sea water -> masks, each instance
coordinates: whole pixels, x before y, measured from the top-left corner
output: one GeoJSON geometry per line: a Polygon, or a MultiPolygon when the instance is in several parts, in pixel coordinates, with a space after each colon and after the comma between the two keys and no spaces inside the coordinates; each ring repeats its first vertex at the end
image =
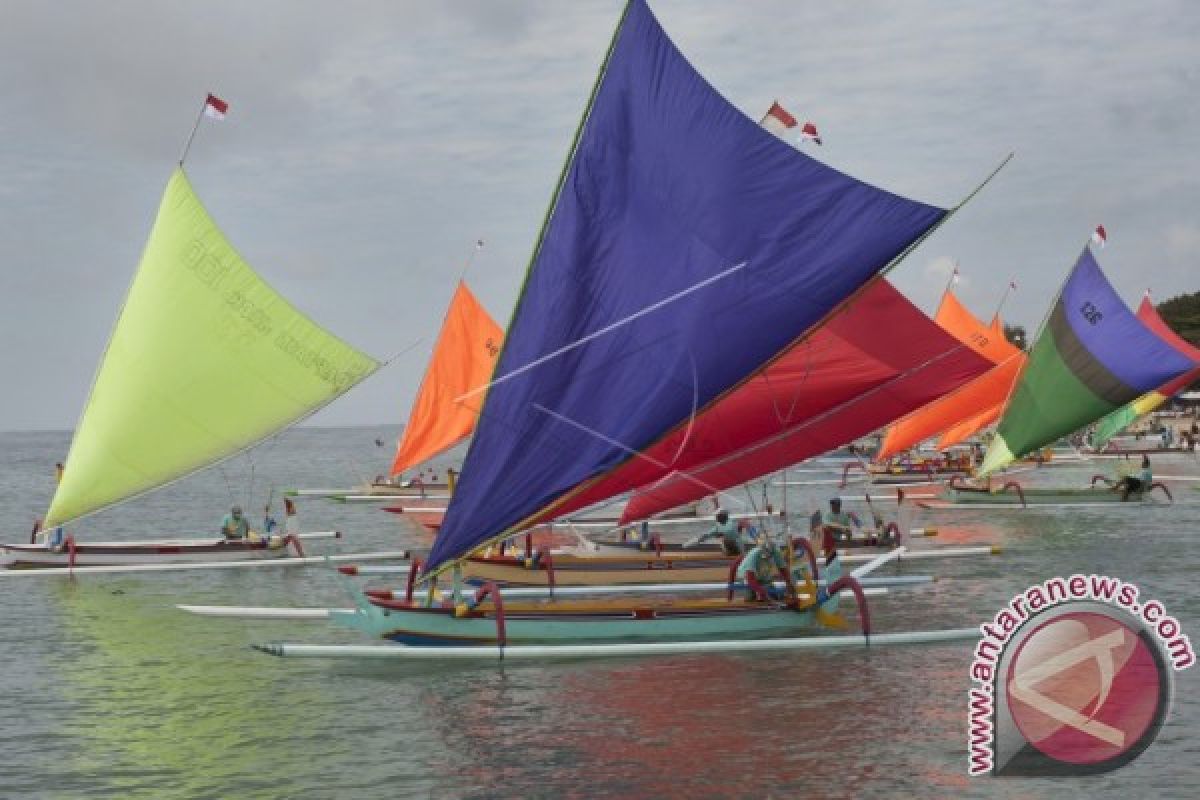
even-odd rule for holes
{"type": "MultiPolygon", "coordinates": [[[[1131,765],[1102,776],[1054,779],[968,779],[966,745],[968,670],[973,644],[748,655],[706,655],[532,664],[355,663],[273,659],[250,648],[256,642],[364,643],[362,636],[318,622],[268,622],[195,617],[176,610],[175,603],[344,607],[350,603],[340,578],[326,567],[56,578],[0,576],[0,797],[91,798],[704,797],[1196,797],[1200,783],[1200,667],[1176,675],[1174,707],[1156,743],[1131,765]]],[[[1177,505],[1065,510],[906,512],[905,527],[936,525],[942,533],[913,547],[996,543],[1006,548],[1003,556],[909,562],[886,572],[939,575],[938,582],[871,599],[875,629],[882,631],[969,627],[989,620],[1017,591],[1056,575],[1097,572],[1135,582],[1145,599],[1158,598],[1200,645],[1199,483],[1175,489],[1177,505]]],[[[75,534],[92,539],[213,534],[231,504],[241,504],[253,522],[269,498],[278,517],[282,488],[354,486],[386,470],[396,429],[294,429],[239,458],[78,524],[75,534]]],[[[25,541],[53,491],[53,465],[66,457],[67,433],[0,433],[0,532],[7,541],[25,541]]],[[[305,530],[344,530],[340,551],[429,547],[430,537],[415,525],[376,508],[305,498],[298,502],[305,530]]],[[[837,490],[852,503],[859,491],[821,486],[790,489],[785,502],[796,514],[814,510],[837,490]]],[[[1019,477],[1038,485],[1084,485],[1099,468],[1091,466],[1032,471],[1019,477]]],[[[1156,472],[1200,475],[1194,457],[1158,459],[1156,472]]],[[[756,488],[728,497],[726,504],[762,505],[756,488]]],[[[777,506],[785,501],[775,486],[768,497],[777,506]]]]}

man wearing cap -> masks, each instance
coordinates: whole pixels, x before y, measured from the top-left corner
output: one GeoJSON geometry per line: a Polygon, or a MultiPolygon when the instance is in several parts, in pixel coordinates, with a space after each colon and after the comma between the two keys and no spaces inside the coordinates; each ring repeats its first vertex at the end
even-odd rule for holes
{"type": "Polygon", "coordinates": [[[222,534],[228,539],[243,539],[247,537],[249,532],[248,524],[242,513],[241,506],[234,505],[230,513],[225,516],[222,522],[221,529],[222,534]]]}

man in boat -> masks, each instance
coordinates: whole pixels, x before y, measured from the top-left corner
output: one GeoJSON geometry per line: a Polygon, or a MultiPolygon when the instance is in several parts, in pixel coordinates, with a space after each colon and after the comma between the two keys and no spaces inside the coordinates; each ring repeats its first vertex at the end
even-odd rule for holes
{"type": "Polygon", "coordinates": [[[243,539],[247,538],[249,531],[248,523],[243,515],[242,510],[240,506],[236,505],[232,507],[231,512],[224,517],[221,527],[221,532],[226,539],[243,539]]]}
{"type": "Polygon", "coordinates": [[[1143,455],[1141,467],[1137,476],[1129,475],[1125,476],[1112,486],[1112,491],[1120,491],[1122,495],[1121,500],[1126,502],[1131,494],[1139,494],[1148,490],[1153,481],[1152,471],[1148,455],[1143,455]]]}
{"type": "Polygon", "coordinates": [[[778,600],[786,596],[786,591],[773,585],[786,568],[782,555],[778,547],[768,534],[763,533],[756,545],[747,552],[738,565],[735,575],[735,582],[746,585],[746,600],[778,600]]]}
{"type": "Polygon", "coordinates": [[[836,540],[849,541],[852,537],[852,529],[861,527],[861,523],[857,516],[852,513],[842,512],[842,502],[840,497],[834,497],[829,500],[830,510],[821,513],[818,527],[822,534],[832,535],[836,540]]]}
{"type": "Polygon", "coordinates": [[[744,545],[739,527],[731,520],[728,512],[722,508],[716,512],[714,526],[710,531],[697,538],[689,541],[688,545],[692,546],[700,544],[709,539],[720,539],[725,554],[729,556],[736,556],[744,553],[744,545]]]}

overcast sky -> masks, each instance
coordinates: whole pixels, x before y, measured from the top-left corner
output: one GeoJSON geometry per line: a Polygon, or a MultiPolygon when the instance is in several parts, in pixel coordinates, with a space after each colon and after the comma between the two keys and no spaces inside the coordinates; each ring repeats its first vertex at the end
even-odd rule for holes
{"type": "MultiPolygon", "coordinates": [[[[255,269],[314,319],[381,359],[426,335],[427,342],[313,418],[316,425],[402,422],[455,280],[476,238],[488,243],[467,277],[493,315],[505,325],[551,191],[622,4],[620,0],[401,2],[2,2],[0,35],[0,367],[0,431],[73,427],[174,163],[207,91],[231,104],[227,120],[202,126],[188,160],[189,175],[219,225],[255,269]]],[[[989,316],[1010,278],[1020,286],[1005,310],[1011,320],[1035,328],[1091,230],[1102,222],[1111,236],[1100,262],[1130,305],[1150,286],[1159,300],[1200,287],[1200,54],[1200,5],[1190,2],[829,3],[792,0],[651,0],[651,6],[686,56],[736,106],[757,119],[773,99],[819,126],[826,145],[813,155],[866,181],[925,202],[953,206],[1010,151],[1017,157],[986,190],[892,273],[895,283],[919,306],[931,311],[954,259],[962,263],[962,298],[981,316],[989,316]]]]}

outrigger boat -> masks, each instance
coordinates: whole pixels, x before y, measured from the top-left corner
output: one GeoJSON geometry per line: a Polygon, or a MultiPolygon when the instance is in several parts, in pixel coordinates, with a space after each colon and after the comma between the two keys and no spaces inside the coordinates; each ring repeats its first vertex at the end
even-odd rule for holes
{"type": "Polygon", "coordinates": [[[448,499],[454,490],[456,473],[452,468],[446,468],[446,481],[439,481],[436,471],[430,479],[421,474],[403,481],[404,473],[439,456],[466,439],[474,431],[477,412],[475,405],[462,402],[462,395],[485,383],[491,375],[504,332],[460,278],[446,313],[435,345],[389,471],[390,479],[380,476],[365,488],[346,490],[291,490],[299,494],[311,494],[345,502],[386,502],[398,497],[419,498],[423,501],[448,499]]]}
{"type": "Polygon", "coordinates": [[[263,535],[254,533],[243,539],[229,539],[223,537],[120,541],[75,541],[74,536],[60,535],[39,540],[40,525],[35,525],[29,544],[0,544],[0,569],[41,569],[87,567],[140,566],[151,564],[173,563],[210,564],[259,559],[306,558],[304,542],[340,539],[342,534],[337,531],[300,533],[292,504],[287,501],[287,520],[284,533],[263,535]]]}
{"type": "Polygon", "coordinates": [[[169,181],[137,271],[103,357],[44,522],[36,524],[32,543],[2,545],[0,557],[10,567],[137,569],[164,564],[231,564],[304,557],[302,541],[337,537],[334,533],[301,534],[293,527],[281,535],[234,541],[150,537],[129,541],[87,543],[64,528],[76,520],[173,482],[240,452],[310,415],[372,374],[381,364],[333,336],[295,309],[244,262],[206,212],[187,179],[181,163],[169,181]]]}
{"type": "MultiPolygon", "coordinates": [[[[1197,368],[1197,363],[1154,332],[1125,305],[1105,277],[1087,245],[1064,283],[1038,336],[994,435],[979,473],[984,478],[1016,460],[1086,426],[1155,387],[1161,386],[1197,368]]],[[[922,501],[924,507],[1003,507],[1015,504],[1074,506],[1119,503],[1126,494],[1129,499],[1148,500],[1152,488],[1161,488],[1170,500],[1170,492],[1158,482],[1129,493],[1095,488],[1096,481],[1108,479],[1097,475],[1087,489],[1030,488],[1009,481],[998,491],[954,485],[940,501],[922,501]]]]}
{"type": "MultiPolygon", "coordinates": [[[[875,276],[913,248],[951,213],[872,188],[812,160],[755,126],[709,86],[676,49],[642,0],[632,0],[626,6],[557,186],[492,381],[468,394],[487,397],[453,498],[420,580],[428,584],[446,571],[461,578],[465,559],[478,549],[622,493],[631,476],[606,481],[636,461],[656,480],[681,464],[656,457],[662,441],[677,454],[706,410],[783,355],[870,285],[875,276]],[[731,327],[711,324],[729,309],[771,324],[731,327]]],[[[751,585],[759,600],[729,597],[640,602],[504,604],[503,589],[491,582],[459,604],[457,586],[447,601],[397,600],[355,591],[355,611],[331,617],[336,623],[394,643],[391,657],[493,656],[495,652],[546,656],[722,649],[737,639],[736,649],[788,646],[792,634],[845,624],[836,613],[837,594],[846,587],[856,596],[862,633],[853,643],[943,641],[967,636],[964,631],[916,632],[888,639],[874,636],[860,577],[902,554],[900,548],[878,556],[854,575],[837,577],[838,557],[827,563],[829,584],[821,591],[811,552],[802,583],[787,570],[785,599],[776,602],[751,585]],[[431,651],[428,644],[473,644],[431,651]]],[[[953,375],[976,374],[973,356],[934,346],[940,357],[959,364],[953,375]]],[[[905,370],[892,370],[876,380],[890,387],[905,370]]],[[[298,653],[291,645],[264,648],[278,656],[298,653]]],[[[937,369],[911,387],[924,392],[937,369]]],[[[810,440],[815,455],[831,448],[810,440]]]]}
{"type": "Polygon", "coordinates": [[[956,476],[965,476],[971,473],[973,465],[968,458],[965,462],[946,459],[939,457],[932,458],[896,459],[883,464],[870,464],[866,465],[856,462],[849,462],[843,467],[841,486],[847,486],[852,470],[861,470],[866,474],[866,478],[871,484],[883,486],[898,485],[936,484],[956,476]]]}
{"type": "MultiPolygon", "coordinates": [[[[733,596],[750,588],[744,584],[638,586],[641,600],[587,598],[594,592],[589,588],[548,590],[483,588],[462,602],[409,588],[404,596],[384,590],[367,590],[359,608],[279,608],[178,605],[179,610],[204,616],[244,619],[329,621],[390,642],[386,646],[267,644],[254,647],[273,656],[290,657],[481,659],[627,656],[695,652],[739,652],[952,642],[977,637],[977,629],[874,633],[866,597],[887,592],[889,588],[927,583],[928,576],[871,577],[871,573],[901,555],[901,549],[875,558],[845,578],[806,582],[798,587],[777,581],[771,588],[788,599],[776,601],[733,596]],[[792,637],[825,628],[844,629],[847,625],[837,609],[842,596],[854,599],[860,612],[860,635],[792,637]],[[692,599],[684,596],[691,591],[713,592],[725,591],[726,597],[692,599]],[[669,600],[652,600],[651,596],[666,591],[674,596],[669,600]]],[[[605,592],[621,587],[598,587],[605,592]]]]}
{"type": "MultiPolygon", "coordinates": [[[[892,589],[929,583],[929,576],[874,577],[871,573],[903,557],[920,557],[902,547],[883,554],[855,559],[864,564],[843,578],[839,557],[827,565],[824,579],[803,568],[793,573],[805,579],[798,583],[791,578],[771,584],[775,594],[786,599],[771,601],[764,586],[731,581],[702,584],[660,584],[644,586],[501,588],[492,582],[471,593],[414,590],[412,580],[404,592],[374,588],[357,595],[357,608],[280,608],[178,605],[180,610],[199,615],[225,618],[328,621],[403,645],[406,654],[435,645],[499,646],[503,657],[525,644],[587,643],[601,647],[581,654],[638,654],[637,649],[608,648],[617,643],[688,642],[685,652],[708,649],[706,638],[751,642],[828,627],[843,629],[847,623],[836,613],[841,596],[856,600],[863,639],[858,641],[832,640],[830,646],[877,643],[866,598],[892,589]],[[686,597],[694,593],[722,593],[717,597],[686,597]],[[631,593],[639,595],[635,601],[621,595],[631,593]]],[[[892,644],[949,641],[963,636],[955,632],[923,631],[899,636],[892,644]]],[[[258,646],[273,655],[300,655],[291,645],[258,646]]],[[[308,655],[339,653],[319,647],[308,655]]],[[[981,548],[960,548],[966,556],[981,548]]],[[[931,557],[961,554],[928,552],[931,557]]],[[[566,652],[555,647],[542,655],[566,652]]],[[[386,567],[359,573],[378,574],[386,567]]],[[[657,652],[652,644],[646,653],[657,652]]]]}

